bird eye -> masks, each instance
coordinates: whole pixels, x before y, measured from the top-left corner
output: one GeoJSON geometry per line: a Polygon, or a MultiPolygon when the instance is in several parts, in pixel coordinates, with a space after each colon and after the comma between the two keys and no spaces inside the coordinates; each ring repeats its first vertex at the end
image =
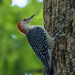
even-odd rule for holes
{"type": "Polygon", "coordinates": [[[26,19],[23,19],[23,21],[26,21],[26,19]]]}

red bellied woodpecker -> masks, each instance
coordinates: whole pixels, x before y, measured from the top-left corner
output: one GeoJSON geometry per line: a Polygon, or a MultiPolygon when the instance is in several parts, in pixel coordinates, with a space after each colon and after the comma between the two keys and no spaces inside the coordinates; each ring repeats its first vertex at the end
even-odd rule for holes
{"type": "Polygon", "coordinates": [[[47,75],[53,75],[53,72],[51,68],[52,66],[51,67],[52,63],[51,65],[52,61],[52,52],[55,45],[54,40],[54,38],[50,37],[46,30],[42,27],[38,25],[32,26],[30,26],[30,22],[31,20],[34,16],[33,14],[31,17],[23,19],[19,22],[17,26],[20,32],[26,35],[27,39],[28,39],[29,43],[31,46],[33,50],[39,59],[41,60],[45,67],[47,67],[47,68],[49,72],[49,74],[47,75]]]}

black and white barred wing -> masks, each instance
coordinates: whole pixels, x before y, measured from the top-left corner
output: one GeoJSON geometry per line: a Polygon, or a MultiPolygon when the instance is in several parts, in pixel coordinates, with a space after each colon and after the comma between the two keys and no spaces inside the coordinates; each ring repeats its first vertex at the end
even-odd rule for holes
{"type": "Polygon", "coordinates": [[[31,28],[28,32],[27,36],[26,36],[29,42],[35,53],[43,63],[44,65],[47,64],[47,60],[49,59],[48,53],[48,49],[47,40],[46,34],[42,28],[38,27],[32,29],[31,28]]]}

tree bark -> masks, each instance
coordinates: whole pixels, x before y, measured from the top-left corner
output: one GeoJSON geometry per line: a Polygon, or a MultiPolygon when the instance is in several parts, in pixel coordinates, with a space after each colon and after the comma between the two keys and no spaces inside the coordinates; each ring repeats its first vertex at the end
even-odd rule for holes
{"type": "MultiPolygon", "coordinates": [[[[59,37],[56,39],[57,43],[56,41],[55,52],[54,50],[55,55],[52,61],[52,66],[54,71],[54,75],[75,75],[75,0],[44,0],[43,17],[44,15],[44,26],[47,31],[48,32],[50,36],[54,37],[56,33],[59,33],[59,37]]],[[[46,75],[47,75],[47,73],[43,74],[46,75]]]]}

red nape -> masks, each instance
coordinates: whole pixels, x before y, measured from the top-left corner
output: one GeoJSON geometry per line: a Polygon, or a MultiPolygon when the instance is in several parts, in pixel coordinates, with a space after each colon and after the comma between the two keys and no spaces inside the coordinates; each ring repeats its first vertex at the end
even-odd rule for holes
{"type": "Polygon", "coordinates": [[[18,30],[23,34],[26,34],[26,30],[25,29],[21,27],[20,22],[19,22],[17,26],[18,30]]]}

